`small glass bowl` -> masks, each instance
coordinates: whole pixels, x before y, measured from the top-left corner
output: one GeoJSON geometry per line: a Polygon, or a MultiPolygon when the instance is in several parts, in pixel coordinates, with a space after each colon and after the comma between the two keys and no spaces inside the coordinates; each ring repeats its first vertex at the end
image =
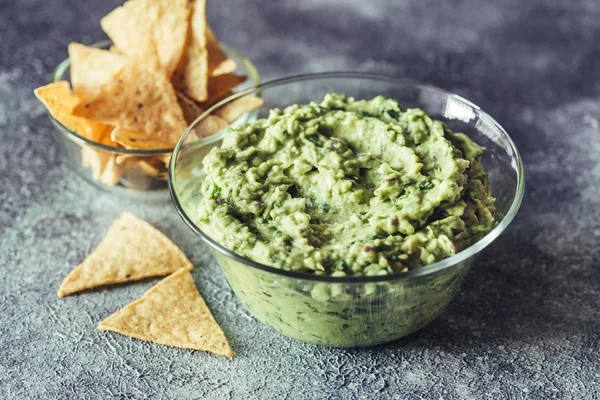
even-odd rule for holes
{"type": "MultiPolygon", "coordinates": [[[[150,150],[135,150],[114,147],[92,141],[79,135],[63,125],[51,115],[48,114],[55,127],[54,134],[59,145],[66,156],[70,167],[86,180],[96,186],[114,193],[131,195],[142,194],[145,198],[154,196],[151,192],[155,192],[158,199],[164,197],[168,184],[168,164],[173,148],[150,150]],[[101,169],[98,164],[107,165],[101,169]]],[[[226,45],[221,43],[221,47],[225,54],[237,63],[238,67],[235,73],[249,76],[246,81],[233,90],[237,91],[242,90],[260,83],[260,77],[253,63],[236,50],[226,45]]],[[[57,67],[51,76],[50,83],[65,80],[70,81],[70,59],[66,58],[57,67]]],[[[107,40],[91,45],[98,48],[110,48],[111,42],[107,40]]]]}
{"type": "Polygon", "coordinates": [[[516,214],[524,194],[524,174],[522,161],[512,139],[497,122],[475,105],[461,97],[430,86],[379,75],[343,72],[301,75],[269,82],[230,97],[208,110],[193,123],[175,148],[169,169],[170,191],[177,210],[187,224],[211,249],[232,288],[254,317],[285,335],[305,342],[341,347],[368,346],[398,339],[426,326],[444,310],[458,291],[476,256],[505,230],[516,214]],[[420,107],[435,118],[443,121],[455,132],[463,132],[486,149],[482,162],[491,179],[491,190],[496,199],[497,225],[476,243],[456,255],[427,266],[387,276],[363,277],[329,277],[281,270],[260,264],[233,252],[216,242],[196,225],[197,205],[202,195],[200,188],[203,177],[202,160],[211,148],[220,144],[225,133],[200,141],[188,132],[197,124],[237,98],[249,95],[260,95],[265,103],[262,109],[254,111],[253,118],[267,116],[269,109],[317,101],[332,92],[369,100],[378,95],[397,99],[403,108],[420,107]]]}

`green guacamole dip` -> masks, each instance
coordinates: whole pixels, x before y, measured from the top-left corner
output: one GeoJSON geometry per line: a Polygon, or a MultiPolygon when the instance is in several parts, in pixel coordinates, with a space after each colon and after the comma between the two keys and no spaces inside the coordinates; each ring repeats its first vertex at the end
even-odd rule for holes
{"type": "Polygon", "coordinates": [[[327,94],[322,102],[271,110],[268,117],[229,130],[221,146],[213,149],[204,159],[205,178],[202,185],[203,196],[198,207],[198,224],[212,238],[234,252],[275,268],[336,277],[386,275],[430,264],[457,253],[489,231],[494,224],[494,198],[490,195],[489,178],[479,162],[484,150],[463,134],[454,134],[440,121],[434,120],[420,109],[402,109],[395,100],[378,96],[371,100],[359,100],[339,94],[327,94]]]}

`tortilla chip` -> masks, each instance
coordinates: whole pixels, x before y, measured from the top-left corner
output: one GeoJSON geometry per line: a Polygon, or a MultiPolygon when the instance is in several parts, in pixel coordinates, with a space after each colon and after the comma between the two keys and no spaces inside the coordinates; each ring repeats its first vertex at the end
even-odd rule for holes
{"type": "Polygon", "coordinates": [[[212,97],[206,101],[205,102],[197,103],[197,105],[202,109],[208,110],[206,109],[208,109],[222,100],[234,94],[231,90],[230,90],[217,97],[212,97]]]}
{"type": "Polygon", "coordinates": [[[189,13],[188,0],[130,0],[101,19],[101,26],[104,31],[123,54],[130,56],[139,55],[140,49],[144,49],[150,41],[154,41],[162,68],[169,77],[175,70],[183,53],[189,25],[189,13]]]}
{"type": "MultiPolygon", "coordinates": [[[[116,75],[114,79],[101,87],[97,95],[89,99],[84,99],[74,108],[74,114],[79,116],[104,122],[126,130],[143,133],[150,139],[168,144],[168,147],[173,147],[187,127],[182,111],[178,104],[177,97],[169,80],[159,68],[155,56],[153,61],[148,53],[143,60],[132,60],[116,75]]],[[[121,143],[112,133],[113,140],[121,143]]]]}
{"type": "MultiPolygon", "coordinates": [[[[81,152],[81,165],[83,168],[87,168],[91,167],[92,163],[92,158],[90,154],[86,154],[92,150],[90,148],[86,146],[87,147],[82,147],[81,152]]],[[[95,176],[94,179],[96,179],[95,176]]]]}
{"type": "Polygon", "coordinates": [[[123,182],[123,185],[129,188],[133,188],[139,190],[147,190],[153,185],[154,179],[158,178],[161,179],[158,174],[165,173],[165,170],[160,170],[156,168],[150,163],[144,160],[131,159],[127,164],[126,181],[123,182]]]}
{"type": "Polygon", "coordinates": [[[122,54],[114,44],[110,46],[108,50],[109,52],[122,55],[122,54]]]}
{"type": "Polygon", "coordinates": [[[217,98],[221,97],[233,88],[247,80],[247,76],[243,76],[235,75],[228,74],[210,78],[208,81],[208,91],[210,99],[217,98]]]}
{"type": "Polygon", "coordinates": [[[127,62],[125,57],[108,51],[83,45],[78,43],[70,43],[68,49],[69,56],[71,61],[70,74],[74,92],[79,98],[91,96],[97,92],[98,88],[108,82],[124,67],[127,62]]]}
{"type": "MultiPolygon", "coordinates": [[[[61,297],[84,290],[105,285],[133,281],[155,276],[167,275],[181,268],[188,270],[193,268],[190,262],[177,246],[159,231],[145,221],[125,211],[113,223],[105,237],[96,249],[77,267],[69,274],[62,284],[57,294],[61,297]]],[[[117,165],[113,158],[113,165],[117,165]]]]}
{"type": "Polygon", "coordinates": [[[247,112],[263,106],[264,102],[261,98],[254,96],[249,95],[237,99],[227,104],[220,108],[216,111],[216,115],[231,123],[247,112]]]}
{"type": "Polygon", "coordinates": [[[208,64],[206,51],[202,49],[196,44],[192,44],[189,48],[184,56],[180,65],[173,75],[172,82],[175,89],[184,93],[198,101],[202,101],[206,100],[208,96],[207,85],[208,79],[207,64],[208,64]]]}
{"type": "Polygon", "coordinates": [[[80,117],[72,114],[73,109],[79,101],[77,97],[72,93],[68,82],[64,81],[58,81],[33,90],[36,96],[46,107],[52,116],[67,128],[88,139],[94,141],[98,141],[106,132],[113,128],[105,124],[80,117]]]}
{"type": "MultiPolygon", "coordinates": [[[[229,74],[233,73],[237,68],[237,63],[233,60],[228,58],[224,60],[219,64],[215,65],[209,64],[209,75],[213,77],[229,74]]],[[[210,51],[209,53],[209,61],[210,59],[210,51]]]]}
{"type": "Polygon", "coordinates": [[[101,176],[99,177],[99,181],[109,186],[114,186],[118,184],[120,180],[124,175],[127,170],[127,163],[118,164],[116,161],[116,155],[108,154],[109,157],[105,167],[102,172],[101,176]]]}
{"type": "Polygon", "coordinates": [[[237,65],[235,61],[227,57],[226,55],[222,50],[214,33],[208,24],[206,27],[206,46],[208,54],[208,66],[209,76],[215,77],[216,76],[229,74],[233,72],[237,69],[237,65]]]}
{"type": "Polygon", "coordinates": [[[190,28],[188,34],[185,51],[171,80],[174,86],[177,90],[198,101],[205,101],[208,96],[208,53],[206,47],[206,0],[198,0],[193,3],[190,21],[190,28]]]}
{"type": "Polygon", "coordinates": [[[144,133],[119,128],[115,128],[110,134],[111,140],[119,144],[127,149],[152,150],[159,149],[169,149],[174,146],[170,143],[164,142],[148,136],[144,133]]]}
{"type": "Polygon", "coordinates": [[[160,160],[150,156],[117,155],[115,158],[115,162],[118,167],[121,168],[122,174],[126,179],[120,182],[122,185],[128,188],[133,188],[139,190],[144,190],[151,187],[155,178],[162,179],[164,175],[168,172],[160,160]]]}
{"type": "MultiPolygon", "coordinates": [[[[197,138],[206,137],[218,132],[228,127],[229,123],[222,118],[216,115],[210,115],[193,127],[193,129],[197,138]]],[[[197,106],[195,102],[182,93],[178,93],[179,103],[189,124],[193,123],[204,111],[197,106]]]]}
{"type": "Polygon", "coordinates": [[[153,177],[158,177],[163,171],[164,173],[164,168],[161,169],[157,162],[153,162],[149,160],[138,160],[134,165],[142,171],[148,176],[153,177]]]}
{"type": "Polygon", "coordinates": [[[113,156],[109,153],[93,149],[87,146],[83,146],[81,150],[81,155],[82,159],[81,162],[83,168],[91,167],[92,171],[92,178],[95,180],[99,180],[103,173],[107,164],[112,157],[113,156]]]}
{"type": "Polygon", "coordinates": [[[197,117],[201,115],[204,112],[194,101],[184,94],[178,91],[177,94],[179,105],[183,112],[185,120],[189,124],[196,120],[197,117]]]}
{"type": "Polygon", "coordinates": [[[124,155],[117,155],[116,154],[115,159],[116,164],[121,165],[129,162],[132,160],[134,160],[138,158],[136,156],[124,155]]]}
{"type": "Polygon", "coordinates": [[[214,115],[209,115],[206,117],[196,125],[194,127],[194,133],[197,139],[199,139],[207,137],[217,133],[229,127],[229,123],[227,121],[218,116],[214,115]]]}
{"type": "Polygon", "coordinates": [[[152,177],[157,177],[164,169],[162,163],[162,161],[153,157],[142,157],[123,155],[118,155],[114,158],[117,165],[121,165],[125,164],[129,170],[134,169],[145,175],[152,177]]]}
{"type": "Polygon", "coordinates": [[[98,324],[98,328],[102,330],[111,331],[149,342],[175,347],[206,351],[231,358],[233,354],[224,333],[215,320],[210,310],[198,291],[191,275],[188,270],[180,269],[151,288],[140,298],[98,324]]]}
{"type": "Polygon", "coordinates": [[[98,143],[117,148],[122,147],[118,143],[113,140],[112,141],[111,135],[112,131],[119,128],[112,128],[111,130],[107,130],[103,136],[102,136],[98,142],[98,143]]]}
{"type": "Polygon", "coordinates": [[[164,164],[167,169],[169,165],[171,159],[172,153],[167,153],[169,154],[165,154],[157,156],[156,155],[156,159],[160,161],[164,164]]]}

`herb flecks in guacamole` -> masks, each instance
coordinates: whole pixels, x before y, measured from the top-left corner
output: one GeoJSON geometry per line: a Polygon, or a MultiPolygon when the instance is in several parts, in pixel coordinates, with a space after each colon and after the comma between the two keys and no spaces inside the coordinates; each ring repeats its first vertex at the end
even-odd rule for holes
{"type": "Polygon", "coordinates": [[[337,94],[328,94],[322,102],[271,110],[269,117],[230,130],[220,148],[215,148],[204,158],[204,168],[207,175],[202,187],[203,197],[199,205],[199,225],[214,239],[233,251],[256,261],[276,268],[333,276],[364,275],[385,275],[430,264],[454,254],[471,244],[492,228],[494,220],[494,201],[489,192],[489,178],[479,162],[484,150],[466,136],[450,132],[442,122],[434,120],[420,109],[401,109],[396,101],[379,96],[371,100],[357,100],[337,94]]]}

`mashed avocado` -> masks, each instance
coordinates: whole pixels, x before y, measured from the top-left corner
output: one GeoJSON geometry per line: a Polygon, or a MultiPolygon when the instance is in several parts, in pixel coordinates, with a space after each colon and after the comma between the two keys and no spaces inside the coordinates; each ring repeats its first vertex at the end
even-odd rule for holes
{"type": "Polygon", "coordinates": [[[320,102],[271,110],[269,117],[230,129],[221,146],[213,149],[204,159],[205,178],[202,184],[202,198],[198,207],[197,223],[213,239],[235,252],[256,261],[276,268],[337,277],[386,275],[430,264],[459,252],[491,229],[494,221],[494,201],[489,192],[489,178],[479,161],[484,150],[464,135],[451,133],[442,122],[434,120],[420,109],[401,109],[396,101],[379,96],[371,100],[358,100],[338,94],[329,94],[320,102]]]}

